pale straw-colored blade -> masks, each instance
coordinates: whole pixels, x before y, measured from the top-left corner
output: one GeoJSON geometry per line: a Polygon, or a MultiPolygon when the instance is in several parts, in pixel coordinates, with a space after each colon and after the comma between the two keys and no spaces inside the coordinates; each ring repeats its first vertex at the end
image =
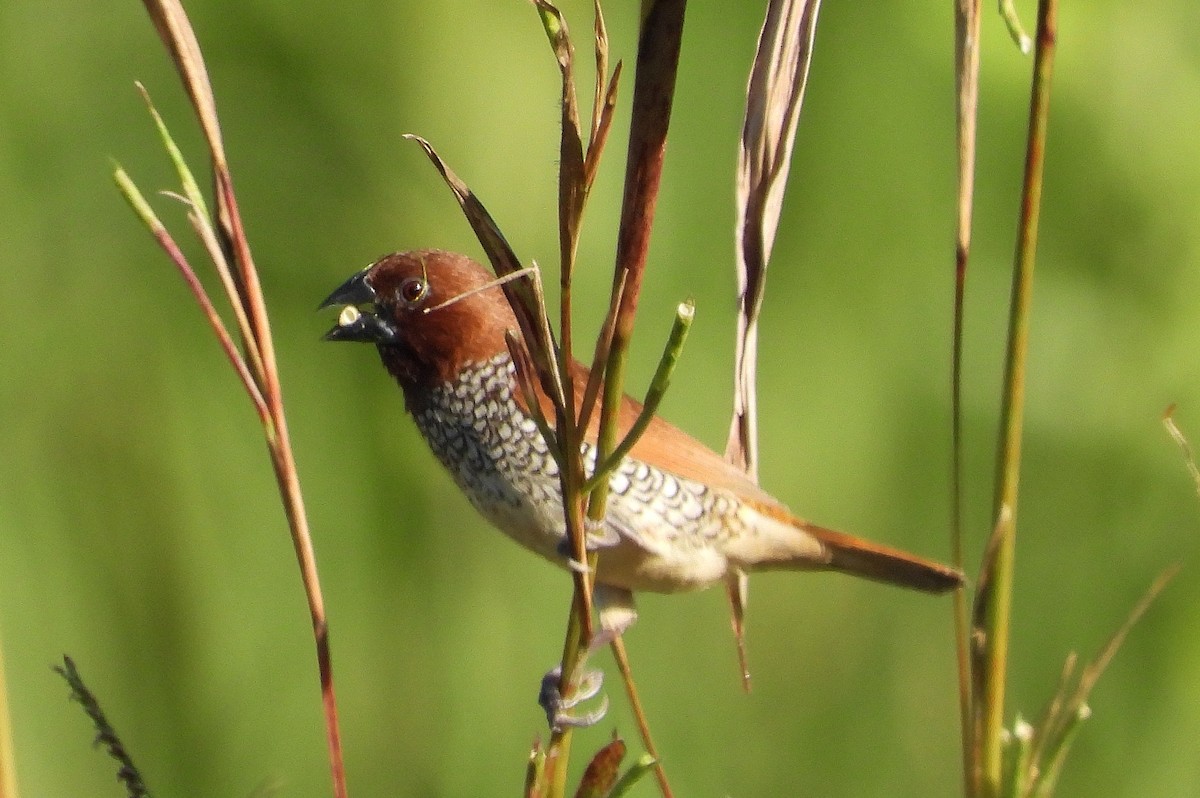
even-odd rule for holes
{"type": "Polygon", "coordinates": [[[740,148],[737,182],[737,218],[735,232],[739,302],[739,311],[735,358],[735,403],[726,455],[757,481],[756,389],[757,321],[764,294],[766,270],[775,239],[812,52],[820,0],[770,0],[748,83],[746,112],[740,148]]]}
{"type": "MultiPolygon", "coordinates": [[[[751,481],[757,483],[758,460],[756,394],[757,322],[765,291],[766,270],[776,235],[811,58],[820,0],[769,0],[748,82],[746,107],[737,172],[735,243],[739,309],[735,350],[734,410],[724,457],[745,472],[751,481]]],[[[741,573],[728,582],[732,619],[744,686],[748,691],[750,683],[744,638],[745,609],[748,598],[747,581],[741,573]]]]}

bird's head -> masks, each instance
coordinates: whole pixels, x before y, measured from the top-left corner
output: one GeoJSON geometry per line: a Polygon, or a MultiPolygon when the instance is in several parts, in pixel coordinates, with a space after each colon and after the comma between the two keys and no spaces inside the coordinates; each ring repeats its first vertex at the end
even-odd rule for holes
{"type": "Polygon", "coordinates": [[[398,380],[411,402],[416,392],[433,388],[455,379],[466,363],[485,362],[506,349],[505,332],[518,326],[505,296],[488,271],[465,255],[439,250],[425,250],[387,255],[341,284],[319,307],[344,306],[337,325],[324,335],[326,340],[375,343],[386,368],[398,380]]]}

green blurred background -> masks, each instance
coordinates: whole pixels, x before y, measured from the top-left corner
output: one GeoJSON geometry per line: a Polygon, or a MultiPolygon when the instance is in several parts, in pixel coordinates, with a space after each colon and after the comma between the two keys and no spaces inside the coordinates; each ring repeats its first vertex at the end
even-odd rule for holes
{"type": "MultiPolygon", "coordinates": [[[[119,795],[110,761],[89,747],[91,728],[48,666],[71,653],[160,796],[237,796],[276,783],[282,795],[328,795],[328,776],[307,612],[256,419],[179,279],[111,186],[109,158],[119,159],[148,193],[175,184],[132,83],[143,80],[197,166],[203,156],[176,79],[139,4],[0,3],[0,353],[0,626],[24,796],[119,795]]],[[[519,1],[313,3],[211,0],[189,4],[218,92],[228,149],[273,320],[290,420],[328,602],[351,790],[361,796],[517,794],[530,741],[544,729],[535,687],[560,648],[570,581],[489,530],[450,486],[403,415],[401,397],[367,347],[324,346],[317,302],[354,270],[387,251],[426,246],[479,250],[444,186],[404,131],[426,135],[487,203],[522,257],[555,264],[556,70],[533,9],[519,1]]],[[[1132,7],[1114,0],[1063,7],[1031,345],[1010,706],[1035,715],[1069,651],[1094,652],[1163,565],[1192,561],[1200,502],[1158,417],[1174,401],[1181,425],[1199,440],[1200,196],[1200,12],[1187,0],[1132,7]]],[[[805,516],[934,556],[946,556],[954,143],[950,4],[827,4],[761,331],[762,482],[805,516]]],[[[950,603],[833,576],[770,575],[753,579],[749,639],[755,691],[740,693],[723,592],[641,600],[642,620],[627,638],[646,704],[678,795],[954,796],[960,780],[950,603]]],[[[695,296],[700,315],[663,414],[719,449],[731,399],[733,171],[745,81],[762,3],[696,3],[690,8],[668,159],[631,381],[644,386],[677,300],[695,296]]],[[[1200,660],[1195,570],[1189,566],[1133,634],[1100,686],[1062,783],[1062,795],[1189,795],[1200,775],[1200,660]]],[[[971,570],[988,527],[993,442],[1030,70],[990,10],[985,20],[976,248],[969,281],[966,402],[971,570]]],[[[624,145],[616,135],[587,221],[579,283],[581,329],[593,329],[609,278],[624,145]]],[[[579,738],[577,751],[595,750],[614,729],[636,738],[614,674],[610,718],[579,738]]],[[[631,63],[636,9],[622,2],[608,8],[614,53],[631,63]]],[[[585,42],[591,4],[575,0],[564,7],[585,42]]],[[[187,238],[181,209],[158,199],[159,211],[187,238]]]]}

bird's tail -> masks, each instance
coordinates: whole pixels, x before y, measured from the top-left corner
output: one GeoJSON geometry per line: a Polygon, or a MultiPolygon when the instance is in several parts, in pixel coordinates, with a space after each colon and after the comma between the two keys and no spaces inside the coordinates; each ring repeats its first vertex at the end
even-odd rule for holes
{"type": "Polygon", "coordinates": [[[833,570],[897,586],[934,593],[944,592],[963,584],[963,575],[957,569],[886,546],[811,524],[791,516],[780,508],[762,507],[752,534],[744,536],[730,545],[728,553],[747,570],[833,570]]]}
{"type": "Polygon", "coordinates": [[[963,583],[963,574],[958,570],[934,561],[828,529],[806,524],[803,530],[821,542],[828,555],[827,568],[902,587],[934,593],[941,593],[957,587],[963,583]]]}

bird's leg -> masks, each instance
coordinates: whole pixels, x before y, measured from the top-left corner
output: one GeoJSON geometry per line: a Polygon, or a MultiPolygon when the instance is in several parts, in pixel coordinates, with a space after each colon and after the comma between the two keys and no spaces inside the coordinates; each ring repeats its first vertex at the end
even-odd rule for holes
{"type": "Polygon", "coordinates": [[[587,660],[593,652],[608,645],[627,630],[637,619],[631,591],[597,583],[594,589],[594,597],[600,620],[600,629],[581,654],[574,673],[563,676],[560,664],[546,673],[542,680],[537,701],[546,714],[551,730],[588,727],[600,721],[607,711],[608,699],[602,695],[599,708],[582,714],[575,714],[571,712],[579,703],[590,700],[599,694],[603,683],[603,672],[597,669],[585,669],[587,660]],[[568,697],[563,697],[563,687],[574,684],[574,689],[568,697]]]}

